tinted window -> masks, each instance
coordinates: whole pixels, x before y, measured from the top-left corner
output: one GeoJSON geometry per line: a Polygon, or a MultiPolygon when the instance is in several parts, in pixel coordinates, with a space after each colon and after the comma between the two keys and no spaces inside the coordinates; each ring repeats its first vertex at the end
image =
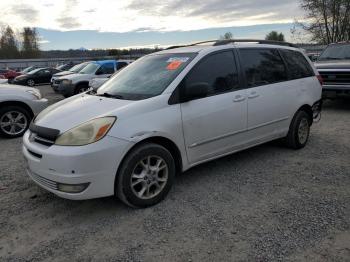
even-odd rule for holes
{"type": "Polygon", "coordinates": [[[114,64],[112,63],[105,63],[107,64],[103,64],[98,70],[97,73],[100,74],[113,74],[115,70],[114,69],[114,64]]]}
{"type": "Polygon", "coordinates": [[[285,65],[277,50],[269,49],[240,49],[242,63],[245,73],[247,81],[248,87],[252,87],[270,84],[288,80],[285,65]]]}
{"type": "Polygon", "coordinates": [[[292,79],[296,79],[308,77],[313,76],[315,75],[310,65],[304,56],[299,52],[294,51],[290,50],[281,50],[281,52],[287,64],[291,80],[292,79]]]}
{"type": "Polygon", "coordinates": [[[117,70],[119,70],[124,67],[128,65],[127,64],[126,62],[118,62],[117,66],[117,70]]]}
{"type": "Polygon", "coordinates": [[[209,85],[209,89],[208,96],[219,94],[239,88],[237,67],[234,60],[233,51],[227,51],[211,55],[205,58],[198,63],[193,69],[185,79],[183,83],[183,88],[187,90],[193,85],[197,83],[206,83],[209,85]]]}

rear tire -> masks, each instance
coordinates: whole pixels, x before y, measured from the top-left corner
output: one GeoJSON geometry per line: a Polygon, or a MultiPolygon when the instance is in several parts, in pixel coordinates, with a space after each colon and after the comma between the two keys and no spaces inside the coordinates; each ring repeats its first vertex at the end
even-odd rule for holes
{"type": "Polygon", "coordinates": [[[20,137],[25,133],[29,126],[32,118],[30,112],[23,108],[18,106],[5,106],[7,107],[0,108],[0,136],[2,136],[8,138],[13,138],[20,137]]]}
{"type": "Polygon", "coordinates": [[[290,126],[288,134],[286,138],[285,139],[285,144],[289,147],[295,149],[299,149],[303,148],[307,144],[310,132],[310,128],[311,124],[310,117],[305,111],[298,111],[295,115],[290,126]]]}
{"type": "Polygon", "coordinates": [[[167,195],[171,188],[175,177],[175,162],[170,152],[165,148],[157,144],[147,143],[136,147],[127,155],[122,164],[117,175],[116,181],[115,192],[119,199],[127,205],[138,208],[145,208],[156,204],[163,200],[167,195]]]}

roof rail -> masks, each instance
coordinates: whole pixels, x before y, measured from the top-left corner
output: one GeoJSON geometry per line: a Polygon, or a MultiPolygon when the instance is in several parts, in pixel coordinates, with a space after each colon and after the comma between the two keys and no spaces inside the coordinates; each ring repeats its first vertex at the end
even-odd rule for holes
{"type": "Polygon", "coordinates": [[[267,40],[247,39],[230,39],[226,40],[211,40],[193,43],[192,44],[184,45],[172,46],[165,49],[173,49],[177,48],[194,46],[202,44],[211,43],[213,43],[213,46],[217,46],[226,45],[232,43],[232,44],[237,43],[252,43],[265,44],[276,45],[287,46],[291,47],[298,48],[297,46],[291,43],[279,41],[267,40]]]}

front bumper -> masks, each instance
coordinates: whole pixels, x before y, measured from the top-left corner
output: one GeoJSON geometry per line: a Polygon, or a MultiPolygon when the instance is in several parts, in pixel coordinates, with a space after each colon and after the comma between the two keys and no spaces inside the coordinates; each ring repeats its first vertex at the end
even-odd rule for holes
{"type": "Polygon", "coordinates": [[[19,80],[17,79],[13,79],[13,82],[12,80],[11,84],[20,85],[27,85],[27,79],[23,79],[19,80]]]}
{"type": "Polygon", "coordinates": [[[63,198],[75,200],[82,200],[110,196],[114,194],[114,186],[117,170],[122,159],[134,143],[108,136],[97,142],[86,146],[46,146],[29,140],[31,132],[27,131],[23,137],[23,146],[22,151],[27,163],[27,172],[33,181],[43,188],[63,198]],[[83,191],[79,193],[68,193],[57,190],[57,184],[75,185],[80,184],[88,184],[87,188],[83,191]]]}
{"type": "Polygon", "coordinates": [[[36,115],[40,113],[40,112],[48,106],[48,100],[45,98],[43,98],[39,100],[34,100],[30,102],[30,105],[32,110],[35,116],[36,115]]]}

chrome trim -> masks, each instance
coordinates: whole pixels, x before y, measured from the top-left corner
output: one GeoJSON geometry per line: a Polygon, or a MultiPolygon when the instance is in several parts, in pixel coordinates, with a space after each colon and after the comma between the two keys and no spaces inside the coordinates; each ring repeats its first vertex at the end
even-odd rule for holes
{"type": "Polygon", "coordinates": [[[262,124],[246,129],[233,132],[223,135],[219,136],[209,139],[194,143],[189,146],[188,147],[188,148],[192,148],[209,143],[215,141],[229,137],[240,133],[251,131],[255,129],[273,124],[279,122],[284,121],[289,119],[289,117],[285,117],[280,119],[275,120],[262,124]]]}

